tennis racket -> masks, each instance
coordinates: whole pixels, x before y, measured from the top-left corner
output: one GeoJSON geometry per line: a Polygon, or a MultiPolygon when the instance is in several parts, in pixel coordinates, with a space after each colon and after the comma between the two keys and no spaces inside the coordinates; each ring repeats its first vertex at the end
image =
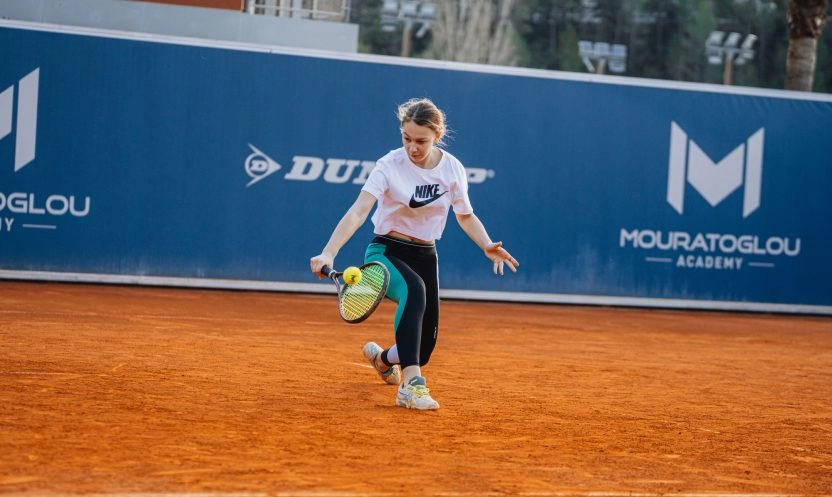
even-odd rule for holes
{"type": "Polygon", "coordinates": [[[321,274],[331,279],[337,287],[340,315],[347,323],[359,323],[366,319],[374,311],[385,296],[390,280],[389,272],[385,266],[378,262],[370,262],[360,267],[361,277],[357,283],[349,285],[341,281],[343,273],[326,266],[321,269],[321,274]]]}

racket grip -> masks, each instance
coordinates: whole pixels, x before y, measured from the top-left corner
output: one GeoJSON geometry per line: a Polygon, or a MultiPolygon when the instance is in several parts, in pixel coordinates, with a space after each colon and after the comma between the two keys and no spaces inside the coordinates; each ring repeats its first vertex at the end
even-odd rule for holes
{"type": "Polygon", "coordinates": [[[324,276],[329,277],[335,272],[333,269],[326,265],[324,265],[321,269],[320,273],[324,276]]]}

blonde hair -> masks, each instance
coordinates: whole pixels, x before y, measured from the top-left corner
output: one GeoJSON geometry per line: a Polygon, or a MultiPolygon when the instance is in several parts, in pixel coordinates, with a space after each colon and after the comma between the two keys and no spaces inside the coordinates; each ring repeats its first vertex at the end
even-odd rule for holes
{"type": "Polygon", "coordinates": [[[418,125],[427,127],[434,131],[437,135],[436,145],[444,145],[443,139],[447,132],[445,115],[429,98],[415,98],[409,100],[398,106],[397,115],[401,126],[408,122],[412,122],[418,125]]]}

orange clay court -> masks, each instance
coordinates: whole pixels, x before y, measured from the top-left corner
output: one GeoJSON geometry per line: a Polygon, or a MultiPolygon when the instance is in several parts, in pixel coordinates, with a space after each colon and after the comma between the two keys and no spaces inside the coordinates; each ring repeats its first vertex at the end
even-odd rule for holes
{"type": "Polygon", "coordinates": [[[394,407],[395,387],[384,385],[364,362],[360,348],[368,340],[390,345],[393,304],[386,301],[367,322],[350,326],[339,319],[334,295],[321,295],[0,281],[0,495],[272,496],[337,497],[384,496],[579,496],[832,496],[832,318],[822,317],[444,301],[439,345],[425,372],[431,391],[443,408],[435,412],[416,412],[394,407]]]}

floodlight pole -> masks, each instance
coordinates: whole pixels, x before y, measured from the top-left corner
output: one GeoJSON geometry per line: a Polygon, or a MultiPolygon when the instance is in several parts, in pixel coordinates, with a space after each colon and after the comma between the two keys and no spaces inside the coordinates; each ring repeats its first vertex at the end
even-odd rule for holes
{"type": "Polygon", "coordinates": [[[430,0],[383,0],[382,9],[382,30],[390,32],[395,31],[397,26],[402,25],[401,57],[410,57],[412,53],[413,37],[420,38],[429,30],[432,24],[436,19],[436,4],[430,0]],[[419,23],[420,29],[414,33],[414,27],[419,23]]]}
{"type": "Polygon", "coordinates": [[[727,50],[724,54],[724,60],[723,83],[725,85],[732,85],[732,74],[733,62],[734,54],[727,50]]]}

